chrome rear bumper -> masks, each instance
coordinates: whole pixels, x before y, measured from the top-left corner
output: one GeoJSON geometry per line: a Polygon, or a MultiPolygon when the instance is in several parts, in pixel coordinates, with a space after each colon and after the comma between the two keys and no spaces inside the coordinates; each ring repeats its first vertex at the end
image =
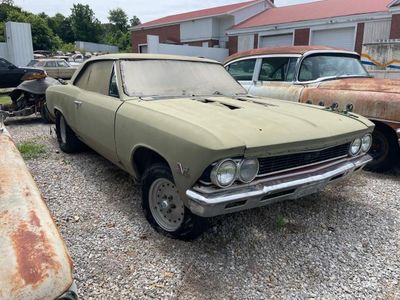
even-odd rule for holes
{"type": "Polygon", "coordinates": [[[194,214],[205,217],[210,217],[239,211],[262,206],[275,202],[290,199],[295,199],[318,192],[324,188],[329,184],[340,180],[357,171],[361,170],[372,158],[368,155],[363,156],[317,168],[310,169],[306,171],[294,173],[285,176],[270,178],[263,178],[256,180],[250,184],[238,186],[225,190],[218,190],[201,186],[195,186],[191,189],[187,190],[186,194],[189,200],[188,207],[194,214]]]}

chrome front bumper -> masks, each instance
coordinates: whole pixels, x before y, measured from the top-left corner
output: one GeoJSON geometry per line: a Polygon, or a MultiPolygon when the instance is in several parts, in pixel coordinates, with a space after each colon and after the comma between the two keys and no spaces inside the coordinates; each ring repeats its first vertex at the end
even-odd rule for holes
{"type": "Polygon", "coordinates": [[[225,190],[217,190],[209,187],[201,186],[195,186],[191,189],[187,190],[186,194],[189,200],[188,205],[189,209],[195,214],[204,217],[210,217],[240,211],[252,208],[259,207],[275,202],[290,199],[295,199],[318,192],[331,183],[336,182],[361,169],[373,159],[368,155],[363,156],[315,168],[283,176],[270,178],[264,178],[258,179],[248,185],[235,186],[225,190]]]}

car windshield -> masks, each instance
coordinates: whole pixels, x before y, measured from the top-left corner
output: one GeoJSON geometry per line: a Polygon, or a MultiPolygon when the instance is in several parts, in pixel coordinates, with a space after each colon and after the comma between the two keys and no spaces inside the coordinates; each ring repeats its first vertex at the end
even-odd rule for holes
{"type": "Polygon", "coordinates": [[[349,55],[325,54],[321,55],[320,54],[316,55],[313,55],[306,58],[302,62],[299,74],[299,81],[310,81],[330,77],[337,77],[360,76],[365,77],[369,76],[369,75],[360,62],[357,57],[349,55]]]}
{"type": "Polygon", "coordinates": [[[27,65],[28,67],[32,67],[36,65],[38,61],[36,60],[31,60],[27,65]]]}
{"type": "Polygon", "coordinates": [[[150,97],[159,97],[190,96],[195,95],[199,96],[212,95],[231,95],[246,94],[246,92],[220,64],[214,63],[176,60],[158,60],[124,60],[120,62],[123,85],[125,93],[129,96],[150,97]]]}

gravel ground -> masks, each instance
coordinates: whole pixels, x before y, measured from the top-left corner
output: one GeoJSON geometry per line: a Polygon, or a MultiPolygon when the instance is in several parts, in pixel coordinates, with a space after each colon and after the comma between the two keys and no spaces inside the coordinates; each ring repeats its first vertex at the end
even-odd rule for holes
{"type": "Polygon", "coordinates": [[[140,206],[140,186],[135,184],[129,176],[91,150],[75,155],[69,155],[59,152],[54,133],[50,135],[50,126],[42,124],[38,118],[21,121],[10,121],[8,128],[16,143],[32,141],[46,145],[47,153],[42,157],[26,161],[66,241],[74,262],[74,270],[80,297],[84,299],[314,299],[400,299],[400,174],[376,174],[363,172],[335,187],[329,188],[315,196],[271,205],[267,207],[210,219],[210,229],[200,238],[192,243],[168,239],[154,232],[143,217],[140,206]]]}

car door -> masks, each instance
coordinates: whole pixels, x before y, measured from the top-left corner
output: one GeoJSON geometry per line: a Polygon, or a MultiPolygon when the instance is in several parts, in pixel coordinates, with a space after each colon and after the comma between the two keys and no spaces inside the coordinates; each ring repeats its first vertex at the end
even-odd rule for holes
{"type": "Polygon", "coordinates": [[[251,58],[247,59],[242,59],[235,61],[234,61],[226,66],[226,70],[248,91],[249,91],[253,83],[256,67],[257,59],[255,58],[251,58]]]}
{"type": "Polygon", "coordinates": [[[48,75],[49,76],[55,78],[59,78],[59,74],[58,67],[56,61],[46,61],[44,66],[46,71],[48,75]]]}
{"type": "Polygon", "coordinates": [[[75,122],[74,127],[79,137],[88,145],[102,155],[113,162],[117,163],[117,159],[114,134],[114,125],[116,113],[123,102],[120,100],[116,86],[116,72],[114,66],[114,61],[110,60],[94,61],[88,64],[74,83],[80,90],[74,101],[75,109],[75,122]]]}
{"type": "Polygon", "coordinates": [[[300,84],[295,84],[295,75],[298,58],[297,57],[281,56],[272,56],[270,57],[266,57],[260,58],[260,67],[259,71],[255,76],[254,84],[250,87],[249,92],[251,95],[267,97],[284,100],[295,101],[299,101],[304,86],[300,84]]]}
{"type": "Polygon", "coordinates": [[[59,60],[58,62],[57,60],[58,74],[59,78],[68,79],[70,79],[72,76],[74,71],[70,66],[65,60],[59,60]]]}

